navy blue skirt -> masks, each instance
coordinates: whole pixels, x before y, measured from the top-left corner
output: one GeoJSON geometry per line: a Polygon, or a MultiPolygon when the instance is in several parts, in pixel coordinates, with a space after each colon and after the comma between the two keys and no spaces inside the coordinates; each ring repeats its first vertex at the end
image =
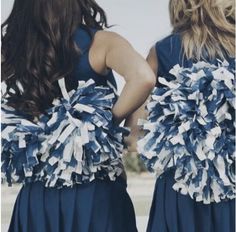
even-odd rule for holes
{"type": "Polygon", "coordinates": [[[219,203],[214,203],[207,205],[193,200],[187,195],[183,195],[173,190],[172,187],[174,183],[174,174],[173,170],[166,172],[162,177],[157,179],[155,189],[154,196],[151,209],[147,232],[235,232],[235,200],[232,200],[219,203]]]}
{"type": "Polygon", "coordinates": [[[109,180],[96,180],[90,183],[81,185],[76,185],[73,187],[66,187],[61,189],[53,188],[46,188],[43,183],[39,182],[28,184],[22,187],[16,201],[9,229],[9,232],[137,232],[136,226],[134,209],[130,198],[126,190],[126,182],[123,178],[119,178],[113,182],[109,180]]]}

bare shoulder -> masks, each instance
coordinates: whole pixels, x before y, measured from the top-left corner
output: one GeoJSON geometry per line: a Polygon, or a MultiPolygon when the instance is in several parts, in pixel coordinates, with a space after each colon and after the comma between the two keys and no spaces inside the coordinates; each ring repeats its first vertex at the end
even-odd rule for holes
{"type": "Polygon", "coordinates": [[[104,31],[100,31],[95,34],[94,43],[93,47],[97,47],[98,48],[93,50],[94,58],[93,60],[91,56],[91,61],[98,60],[98,53],[94,52],[99,51],[99,56],[104,68],[108,68],[115,71],[125,78],[127,82],[131,76],[130,73],[133,73],[133,76],[145,76],[148,80],[151,85],[155,82],[155,77],[151,69],[144,58],[137,52],[127,40],[118,34],[114,32],[104,31]]]}
{"type": "Polygon", "coordinates": [[[147,61],[154,72],[156,75],[158,71],[158,61],[157,54],[155,46],[153,46],[150,50],[146,60],[147,60],[147,61]]]}
{"type": "Polygon", "coordinates": [[[119,33],[103,30],[99,31],[98,31],[95,36],[95,41],[96,39],[97,43],[102,45],[106,47],[116,46],[119,47],[127,47],[131,48],[132,47],[131,45],[125,38],[118,34],[119,33]]]}
{"type": "Polygon", "coordinates": [[[122,64],[118,56],[122,57],[122,60],[124,60],[123,56],[124,57],[136,52],[134,50],[128,41],[118,34],[117,33],[103,30],[96,32],[93,42],[90,49],[89,56],[90,63],[93,69],[98,73],[102,74],[106,74],[108,70],[107,68],[110,68],[115,69],[114,64],[112,63],[116,62],[116,67],[118,63],[122,64]]]}

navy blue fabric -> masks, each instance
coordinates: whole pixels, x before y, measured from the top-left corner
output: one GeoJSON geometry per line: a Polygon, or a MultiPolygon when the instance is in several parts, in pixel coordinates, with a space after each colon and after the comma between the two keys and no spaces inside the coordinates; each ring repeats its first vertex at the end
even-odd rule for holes
{"type": "MultiPolygon", "coordinates": [[[[19,193],[15,203],[14,210],[9,228],[9,232],[137,232],[136,226],[134,209],[130,198],[126,190],[126,182],[122,177],[118,177],[116,181],[104,180],[95,180],[87,184],[75,185],[72,187],[64,187],[60,189],[56,188],[46,188],[44,183],[40,182],[30,183],[23,186],[19,193]]],[[[75,34],[75,40],[79,47],[82,53],[79,59],[75,64],[75,69],[69,80],[77,87],[76,82],[82,80],[86,81],[92,78],[97,85],[107,85],[107,80],[116,88],[115,80],[111,70],[107,75],[100,75],[93,70],[89,62],[89,50],[96,30],[85,28],[79,28],[75,34]]]]}
{"type": "MultiPolygon", "coordinates": [[[[183,195],[173,190],[172,186],[174,185],[174,171],[172,170],[165,173],[159,178],[157,179],[150,214],[147,232],[235,232],[235,200],[232,200],[219,203],[214,203],[207,205],[195,201],[188,196],[183,195]]],[[[173,34],[156,43],[156,49],[158,60],[158,70],[157,77],[165,77],[168,81],[175,77],[168,73],[173,67],[174,65],[178,64],[186,68],[190,68],[193,64],[193,60],[187,60],[182,51],[181,42],[181,37],[177,34],[173,34]]],[[[227,59],[231,66],[235,66],[233,57],[232,59],[227,59]]],[[[157,87],[161,89],[162,85],[157,82],[157,87]]],[[[208,61],[211,63],[215,63],[216,61],[208,61]]]]}
{"type": "Polygon", "coordinates": [[[13,215],[10,226],[9,232],[94,232],[136,232],[134,209],[133,208],[132,203],[126,191],[126,181],[120,177],[116,181],[104,180],[95,180],[91,183],[80,185],[76,185],[73,187],[65,187],[60,189],[54,188],[45,188],[43,182],[37,182],[23,186],[20,191],[15,204],[13,215]]]}
{"type": "MultiPolygon", "coordinates": [[[[177,64],[178,64],[182,67],[187,68],[191,68],[193,64],[194,61],[192,60],[187,59],[184,55],[183,51],[182,46],[181,36],[178,34],[172,34],[167,37],[157,42],[155,46],[158,60],[158,71],[157,76],[161,77],[165,77],[168,80],[172,80],[174,77],[168,72],[177,64]]],[[[231,58],[227,57],[226,58],[232,68],[235,67],[235,58],[231,58]]],[[[208,62],[215,64],[217,64],[217,59],[209,61],[208,62]]],[[[162,87],[162,85],[157,81],[157,87],[162,87]]]]}
{"type": "Polygon", "coordinates": [[[112,70],[108,70],[110,71],[105,75],[98,74],[91,66],[89,59],[89,50],[91,46],[94,37],[97,31],[97,30],[84,27],[81,27],[75,32],[74,39],[76,43],[80,50],[81,54],[79,57],[79,60],[76,60],[74,70],[70,78],[70,80],[75,81],[82,80],[87,81],[92,78],[98,86],[99,85],[103,85],[107,86],[107,81],[108,81],[116,88],[117,86],[112,70]]]}
{"type": "Polygon", "coordinates": [[[174,178],[174,171],[170,170],[157,179],[154,194],[148,225],[147,232],[235,232],[235,200],[225,201],[226,202],[208,204],[208,205],[194,201],[187,195],[183,195],[173,190],[172,187],[175,183],[174,178]]]}

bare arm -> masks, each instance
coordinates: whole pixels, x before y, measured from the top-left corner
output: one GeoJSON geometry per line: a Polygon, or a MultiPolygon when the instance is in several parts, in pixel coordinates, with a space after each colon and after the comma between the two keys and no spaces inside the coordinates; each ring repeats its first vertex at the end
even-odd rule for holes
{"type": "Polygon", "coordinates": [[[158,62],[156,50],[154,45],[150,50],[150,51],[146,59],[151,68],[156,76],[157,78],[158,68],[158,62]]]}
{"type": "Polygon", "coordinates": [[[146,119],[147,117],[147,112],[145,108],[146,104],[146,101],[141,107],[128,117],[126,121],[125,122],[125,126],[129,127],[131,130],[131,132],[129,136],[125,138],[125,143],[127,147],[129,152],[136,152],[137,150],[137,142],[139,137],[142,136],[142,132],[139,127],[138,124],[138,120],[141,119],[146,119]]]}
{"type": "Polygon", "coordinates": [[[111,32],[101,31],[96,34],[95,39],[96,40],[93,46],[94,49],[97,49],[96,57],[91,57],[91,61],[97,69],[101,72],[107,68],[111,68],[125,78],[126,83],[122,92],[118,100],[114,106],[113,111],[114,116],[118,122],[119,122],[126,118],[141,106],[145,101],[148,97],[155,85],[156,80],[154,75],[151,69],[147,63],[132,47],[126,40],[117,34],[111,32]]]}
{"type": "MultiPolygon", "coordinates": [[[[131,131],[130,136],[125,139],[125,141],[129,151],[132,152],[136,152],[137,145],[137,141],[140,136],[142,136],[142,132],[137,124],[139,119],[146,119],[147,117],[147,112],[145,109],[146,103],[141,107],[128,117],[125,123],[126,126],[131,128],[131,131]]],[[[157,74],[158,68],[158,64],[157,57],[155,49],[155,47],[153,47],[150,51],[148,57],[147,56],[147,61],[150,66],[155,74],[157,74]]]]}

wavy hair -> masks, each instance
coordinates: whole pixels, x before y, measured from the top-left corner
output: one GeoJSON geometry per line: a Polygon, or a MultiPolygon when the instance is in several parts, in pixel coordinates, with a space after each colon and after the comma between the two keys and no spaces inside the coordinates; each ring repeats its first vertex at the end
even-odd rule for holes
{"type": "Polygon", "coordinates": [[[73,70],[75,60],[79,58],[80,52],[79,48],[75,42],[73,36],[77,28],[84,25],[88,28],[102,29],[107,26],[107,21],[105,13],[101,7],[93,0],[15,0],[11,14],[2,25],[2,80],[6,82],[7,88],[8,104],[16,109],[34,117],[40,115],[51,105],[53,100],[59,93],[57,82],[58,79],[69,76],[73,70]]]}
{"type": "Polygon", "coordinates": [[[174,33],[180,33],[182,37],[182,47],[187,58],[197,60],[210,58],[210,59],[230,57],[235,57],[235,0],[170,0],[169,8],[171,21],[174,33]]]}

